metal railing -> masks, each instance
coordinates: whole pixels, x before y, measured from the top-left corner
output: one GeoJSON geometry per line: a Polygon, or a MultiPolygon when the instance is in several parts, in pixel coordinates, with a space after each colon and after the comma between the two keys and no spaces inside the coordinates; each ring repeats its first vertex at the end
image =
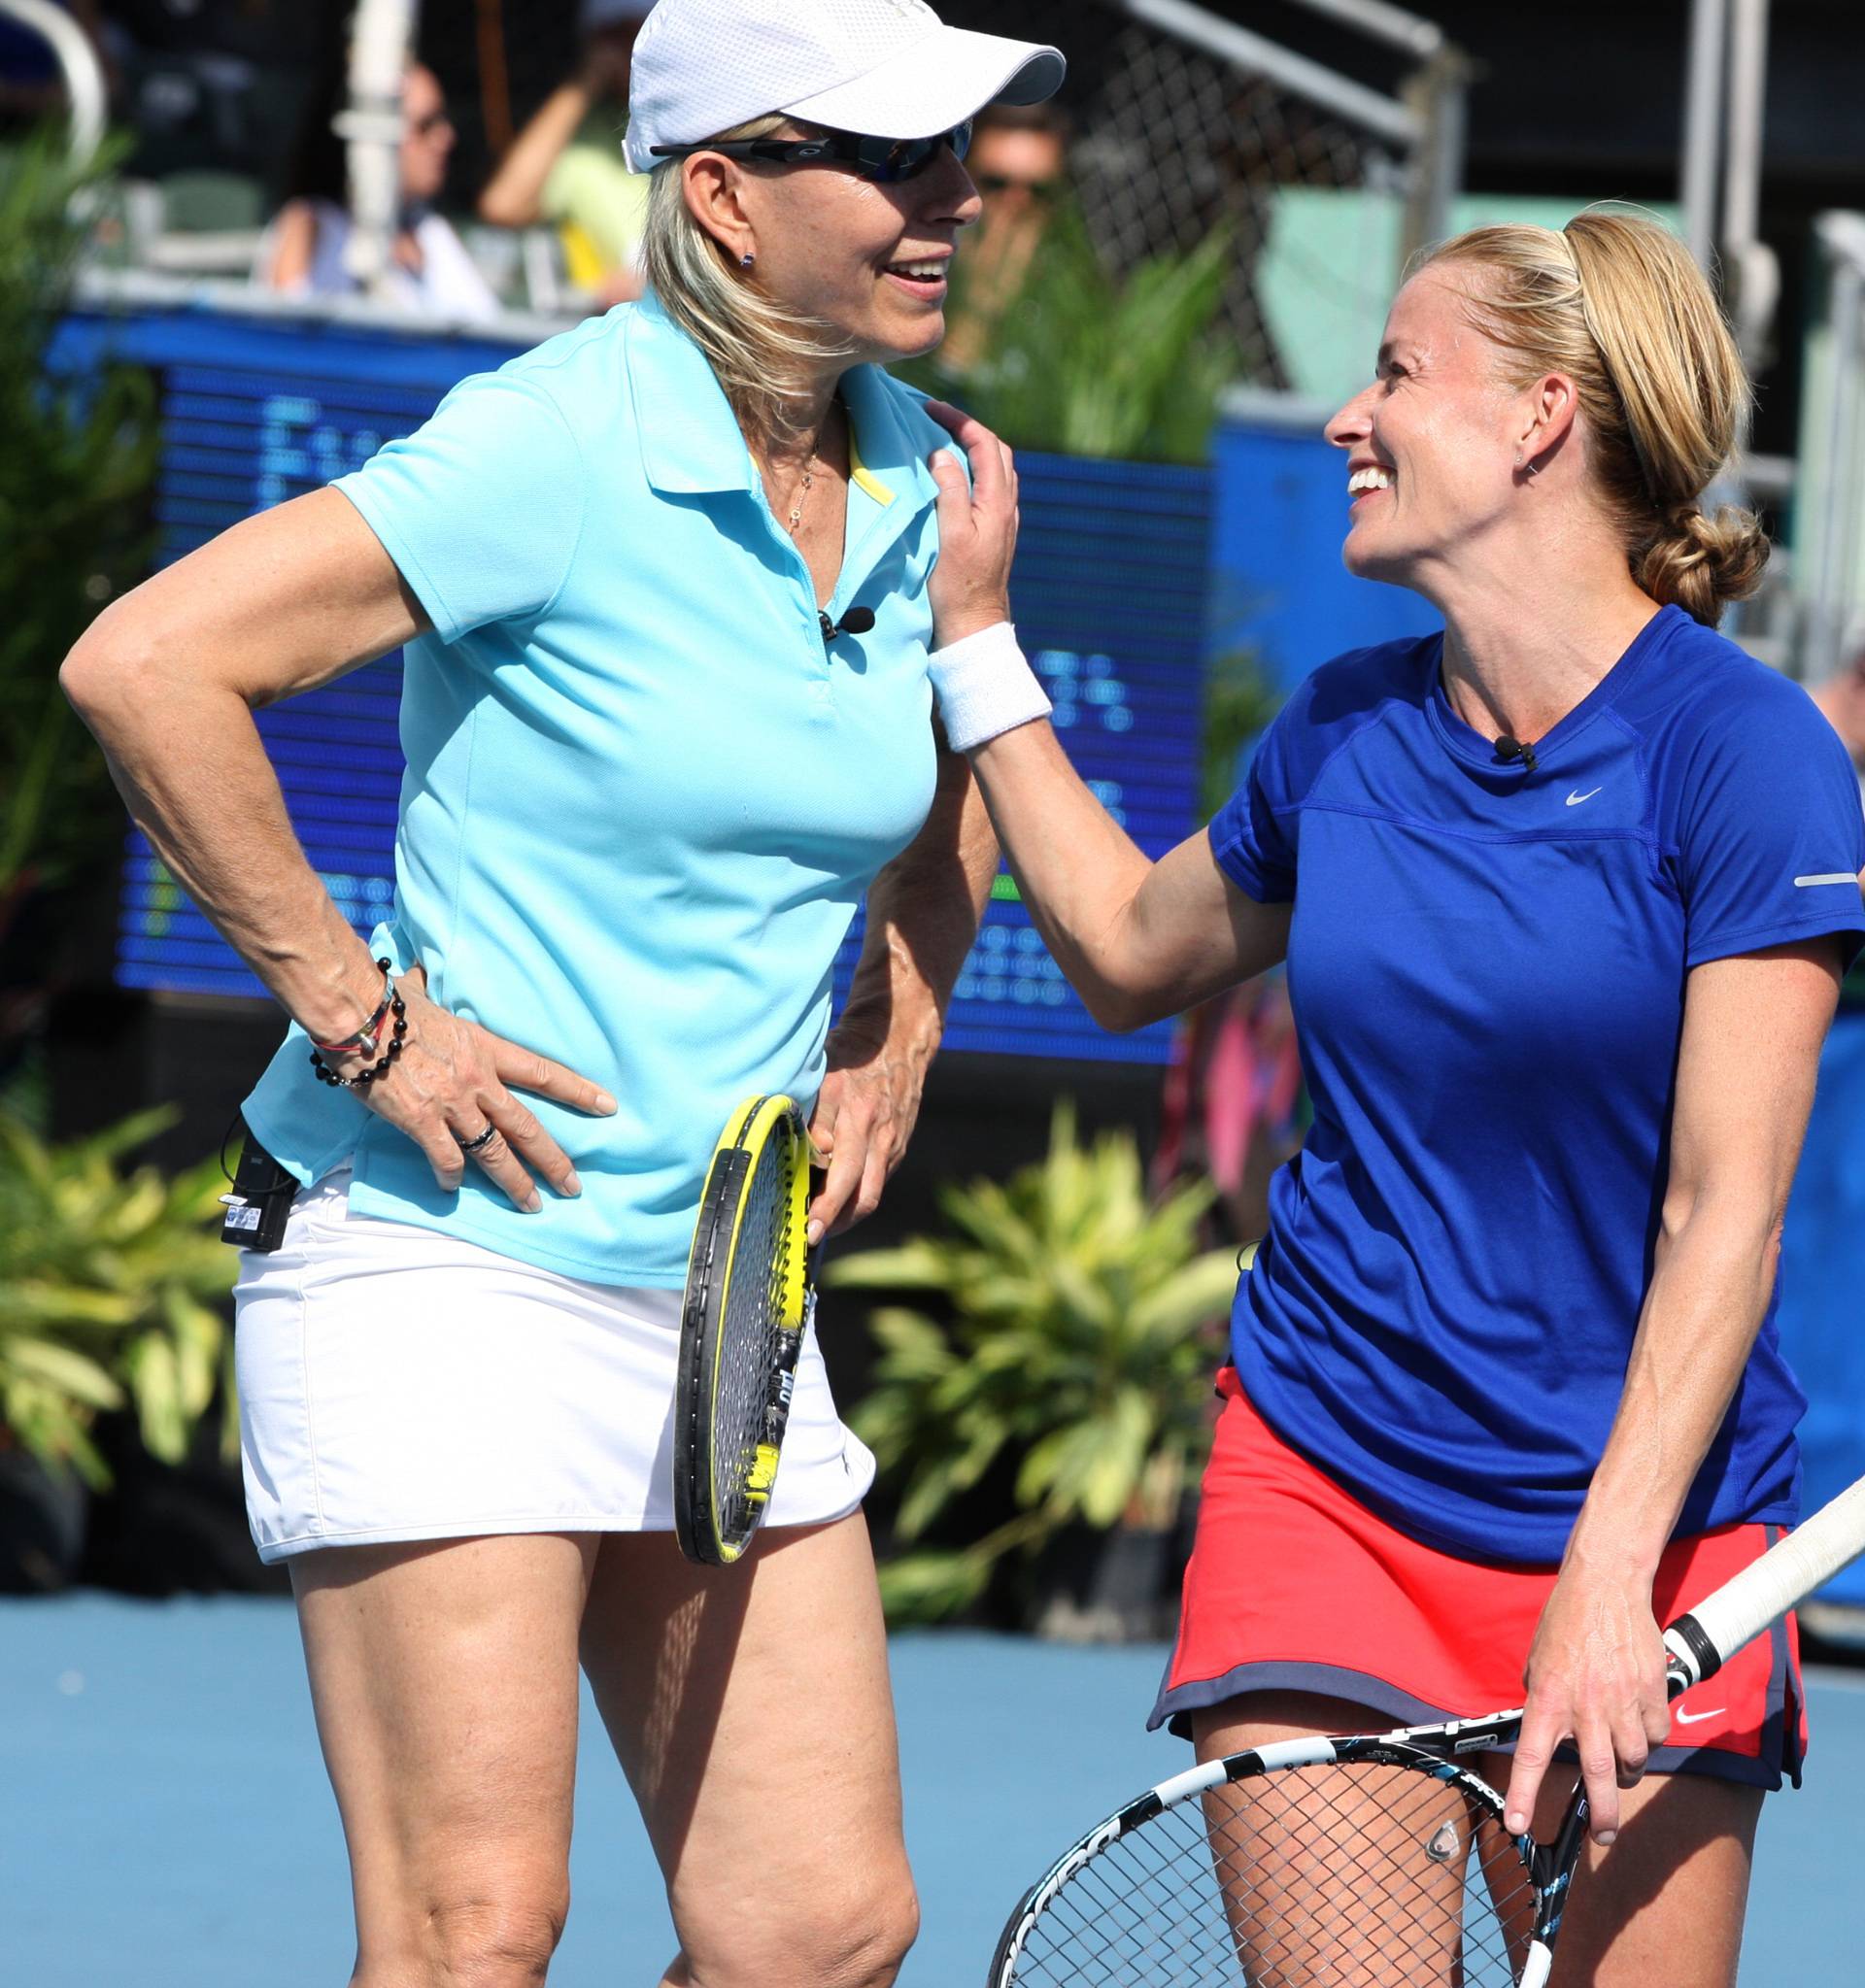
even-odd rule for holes
{"type": "Polygon", "coordinates": [[[390,274],[399,213],[399,150],[402,134],[401,91],[403,72],[414,38],[418,0],[360,0],[355,15],[349,65],[349,102],[335,120],[335,131],[345,142],[353,230],[345,249],[346,269],[369,294],[383,296],[390,274]]]}
{"type": "Polygon", "coordinates": [[[0,13],[39,35],[50,45],[63,76],[70,106],[70,152],[75,164],[85,165],[94,156],[102,140],[106,121],[106,87],[101,66],[88,37],[66,11],[50,0],[0,0],[0,13]]]}
{"type": "Polygon", "coordinates": [[[1686,79],[1684,142],[1680,163],[1680,195],[1685,238],[1700,266],[1713,273],[1720,250],[1721,276],[1739,344],[1752,366],[1766,350],[1780,293],[1779,259],[1759,235],[1764,113],[1769,46],[1770,0],[1692,0],[1686,79]],[[1719,182],[1721,204],[1719,234],[1716,214],[1719,182]]]}
{"type": "Polygon", "coordinates": [[[1810,370],[1811,421],[1804,435],[1798,488],[1795,571],[1800,609],[1799,674],[1815,683],[1849,659],[1844,653],[1849,631],[1855,630],[1865,610],[1865,214],[1834,213],[1819,217],[1816,231],[1825,265],[1827,286],[1823,329],[1816,335],[1825,348],[1810,370]]]}

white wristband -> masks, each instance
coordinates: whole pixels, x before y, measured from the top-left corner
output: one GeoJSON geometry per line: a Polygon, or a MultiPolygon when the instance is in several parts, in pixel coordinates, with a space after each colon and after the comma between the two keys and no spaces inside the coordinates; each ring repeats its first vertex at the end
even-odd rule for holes
{"type": "Polygon", "coordinates": [[[1005,621],[932,653],[929,665],[948,741],[956,751],[968,752],[1002,733],[1049,715],[1053,707],[1018,644],[1014,624],[1005,621]]]}

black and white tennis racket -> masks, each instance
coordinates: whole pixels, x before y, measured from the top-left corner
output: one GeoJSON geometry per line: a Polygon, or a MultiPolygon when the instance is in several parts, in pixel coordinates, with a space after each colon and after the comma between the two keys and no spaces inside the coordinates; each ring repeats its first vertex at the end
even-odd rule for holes
{"type": "Polygon", "coordinates": [[[729,1566],[742,1555],[766,1509],[777,1472],[798,1358],[814,1308],[806,1241],[810,1151],[801,1112],[788,1095],[753,1097],[734,1111],[714,1152],[702,1194],[684,1295],[673,1449],[675,1528],[686,1557],[704,1566],[729,1566]]]}
{"type": "MultiPolygon", "coordinates": [[[[1025,1896],[1002,1932],[988,1988],[1038,1983],[1053,1988],[1543,1988],[1589,1816],[1584,1791],[1577,1791],[1554,1838],[1543,1846],[1505,1831],[1503,1796],[1462,1762],[1513,1741],[1522,1721],[1520,1710],[1377,1735],[1281,1741],[1200,1765],[1137,1797],[1078,1840],[1025,1896]]],[[[1859,1480],[1665,1633],[1671,1699],[1707,1676],[1865,1549],[1865,1479],[1859,1480]]]]}

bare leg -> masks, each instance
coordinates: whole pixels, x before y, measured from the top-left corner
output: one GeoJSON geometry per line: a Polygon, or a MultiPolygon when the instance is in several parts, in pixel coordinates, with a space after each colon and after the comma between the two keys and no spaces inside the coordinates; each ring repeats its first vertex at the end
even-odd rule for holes
{"type": "Polygon", "coordinates": [[[521,1988],[543,1981],[566,1913],[577,1718],[577,1626],[595,1551],[593,1538],[539,1534],[315,1552],[291,1563],[318,1726],[350,1849],[358,1936],[354,1988],[521,1988]]]}
{"type": "Polygon", "coordinates": [[[611,1534],[602,1541],[584,1623],[583,1662],[613,1742],[632,1784],[665,1877],[682,1950],[664,1976],[668,1988],[888,1988],[917,1929],[917,1909],[902,1838],[897,1743],[882,1621],[865,1526],[858,1515],[831,1526],[761,1533],[743,1564],[715,1571],[689,1565],[669,1534],[611,1534]]]}
{"type": "MultiPolygon", "coordinates": [[[[1734,1988],[1762,1790],[1706,1776],[1653,1773],[1622,1796],[1622,1826],[1611,1847],[1585,1846],[1555,1948],[1552,1988],[1734,1988]]],[[[1572,1771],[1549,1775],[1534,1823],[1538,1840],[1552,1835],[1575,1782],[1572,1771]]],[[[1499,1789],[1507,1785],[1509,1764],[1507,1756],[1488,1756],[1483,1770],[1499,1789]]]]}
{"type": "MultiPolygon", "coordinates": [[[[1297,1769],[1219,1789],[1204,1798],[1206,1827],[1227,1914],[1246,1980],[1287,1988],[1315,1988],[1346,1981],[1365,1988],[1460,1988],[1468,1959],[1475,1978],[1488,1978],[1464,1952],[1464,1896],[1475,1823],[1465,1797],[1410,1769],[1360,1766],[1297,1769]]],[[[1380,1721],[1364,1705],[1307,1694],[1254,1692],[1191,1716],[1201,1761],[1286,1738],[1377,1731],[1380,1721]]],[[[1502,1964],[1500,1940],[1491,1966],[1502,1964]]]]}

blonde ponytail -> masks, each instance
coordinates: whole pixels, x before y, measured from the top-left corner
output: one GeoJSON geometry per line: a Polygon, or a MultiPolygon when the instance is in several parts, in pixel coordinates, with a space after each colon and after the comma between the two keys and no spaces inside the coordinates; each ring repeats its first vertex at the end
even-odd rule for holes
{"type": "Polygon", "coordinates": [[[1589,465],[1625,544],[1629,571],[1638,585],[1659,603],[1676,603],[1707,625],[1715,626],[1727,602],[1754,592],[1771,548],[1753,514],[1726,508],[1707,517],[1699,501],[1743,439],[1753,397],[1745,368],[1709,286],[1681,243],[1655,222],[1623,214],[1587,212],[1559,231],[1516,224],[1472,230],[1428,253],[1421,267],[1469,266],[1485,274],[1468,299],[1477,327],[1517,360],[1510,373],[1522,387],[1547,371],[1564,373],[1577,384],[1589,448],[1589,465]]]}

